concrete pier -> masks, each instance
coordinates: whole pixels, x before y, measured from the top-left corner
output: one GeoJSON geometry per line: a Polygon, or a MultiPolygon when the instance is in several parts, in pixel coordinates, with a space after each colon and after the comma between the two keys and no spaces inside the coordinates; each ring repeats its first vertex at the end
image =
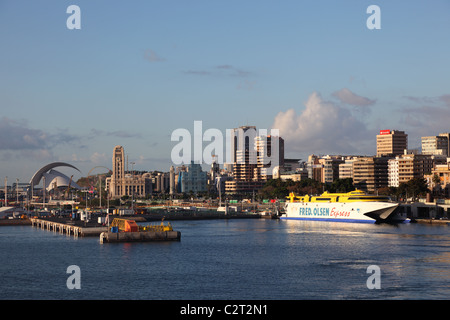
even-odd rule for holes
{"type": "Polygon", "coordinates": [[[78,226],[74,224],[63,223],[47,220],[36,218],[30,218],[32,227],[42,228],[40,229],[61,233],[59,234],[73,235],[74,237],[99,236],[103,232],[107,231],[109,229],[106,227],[86,227],[78,226]]]}
{"type": "Polygon", "coordinates": [[[52,220],[35,218],[30,219],[32,227],[40,228],[46,230],[77,237],[100,236],[100,243],[127,242],[139,242],[162,241],[180,241],[181,237],[181,232],[177,231],[148,231],[126,232],[111,232],[108,227],[90,226],[83,226],[78,223],[78,225],[71,221],[60,222],[52,220]]]}
{"type": "Polygon", "coordinates": [[[160,232],[146,231],[139,231],[137,232],[102,232],[100,235],[100,242],[103,243],[126,242],[140,242],[163,241],[180,241],[181,237],[181,232],[177,231],[164,231],[160,232]]]}

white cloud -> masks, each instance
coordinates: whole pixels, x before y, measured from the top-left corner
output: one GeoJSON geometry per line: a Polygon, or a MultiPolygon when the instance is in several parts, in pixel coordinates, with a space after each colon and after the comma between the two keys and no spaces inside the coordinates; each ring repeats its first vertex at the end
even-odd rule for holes
{"type": "Polygon", "coordinates": [[[272,128],[279,129],[280,134],[285,140],[285,150],[290,150],[305,154],[373,154],[372,137],[364,123],[357,119],[352,115],[351,111],[332,102],[324,100],[319,93],[313,92],[305,103],[305,109],[298,114],[295,109],[290,109],[284,112],[279,112],[275,118],[272,128]]]}
{"type": "Polygon", "coordinates": [[[364,107],[365,106],[369,106],[375,103],[376,101],[377,100],[372,100],[368,98],[361,96],[358,95],[346,88],[344,88],[340,90],[333,93],[333,97],[334,96],[337,98],[342,102],[351,105],[364,107]]]}

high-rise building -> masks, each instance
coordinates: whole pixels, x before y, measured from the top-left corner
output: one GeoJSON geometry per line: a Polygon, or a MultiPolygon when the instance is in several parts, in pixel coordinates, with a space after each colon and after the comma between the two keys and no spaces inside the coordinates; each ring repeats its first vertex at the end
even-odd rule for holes
{"type": "Polygon", "coordinates": [[[421,140],[422,150],[422,154],[429,155],[439,155],[448,156],[449,142],[449,134],[441,134],[438,136],[430,136],[422,137],[421,140]]]}
{"type": "Polygon", "coordinates": [[[253,181],[254,171],[257,167],[257,163],[256,159],[257,153],[255,149],[254,141],[256,136],[256,126],[243,126],[231,130],[231,161],[233,161],[233,181],[226,181],[226,192],[233,193],[241,191],[247,183],[253,181]]]}
{"type": "MultiPolygon", "coordinates": [[[[255,151],[254,144],[254,140],[257,135],[256,126],[240,126],[242,127],[231,129],[231,137],[230,135],[231,142],[231,162],[234,163],[239,162],[243,162],[243,156],[245,156],[242,151],[249,150],[255,151]]],[[[248,155],[252,157],[250,162],[256,163],[256,152],[248,155]]]]}
{"type": "Polygon", "coordinates": [[[257,167],[254,171],[254,180],[260,180],[265,181],[273,177],[273,170],[275,169],[280,170],[278,169],[284,165],[284,141],[281,137],[268,135],[270,136],[259,136],[255,137],[255,145],[257,153],[257,167]]]}
{"type": "Polygon", "coordinates": [[[380,134],[376,136],[377,146],[377,157],[389,156],[393,156],[403,154],[405,149],[407,149],[408,144],[408,140],[407,135],[404,131],[392,130],[380,130],[380,134]]]}
{"type": "Polygon", "coordinates": [[[242,126],[231,130],[231,161],[233,161],[233,180],[225,182],[226,193],[230,194],[237,193],[250,193],[259,189],[263,186],[266,180],[272,178],[273,174],[273,170],[284,163],[284,141],[281,137],[270,135],[258,135],[255,126],[242,126]]]}

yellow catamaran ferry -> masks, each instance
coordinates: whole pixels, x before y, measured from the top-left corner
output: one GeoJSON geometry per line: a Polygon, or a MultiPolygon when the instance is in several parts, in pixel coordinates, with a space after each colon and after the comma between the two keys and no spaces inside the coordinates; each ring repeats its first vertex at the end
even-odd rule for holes
{"type": "Polygon", "coordinates": [[[395,211],[399,204],[391,201],[389,197],[367,194],[360,190],[356,190],[346,193],[331,193],[325,192],[319,196],[310,196],[308,195],[300,197],[291,192],[288,198],[290,200],[286,203],[285,214],[281,215],[279,219],[312,220],[350,222],[367,222],[371,223],[378,222],[402,222],[407,220],[406,217],[399,215],[395,211]]]}

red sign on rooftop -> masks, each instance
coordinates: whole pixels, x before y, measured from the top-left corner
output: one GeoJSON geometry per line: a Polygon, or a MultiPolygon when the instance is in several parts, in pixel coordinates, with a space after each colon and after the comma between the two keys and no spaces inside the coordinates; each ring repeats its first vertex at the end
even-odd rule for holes
{"type": "Polygon", "coordinates": [[[391,131],[389,130],[380,130],[380,135],[387,135],[391,133],[391,131]]]}

